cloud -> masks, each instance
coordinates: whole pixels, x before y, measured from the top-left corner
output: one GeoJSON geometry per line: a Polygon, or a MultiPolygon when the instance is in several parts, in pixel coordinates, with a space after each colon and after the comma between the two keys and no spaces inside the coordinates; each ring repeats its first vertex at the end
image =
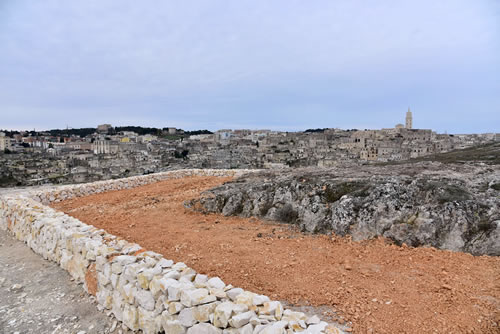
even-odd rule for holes
{"type": "Polygon", "coordinates": [[[24,121],[9,120],[13,127],[21,127],[26,118],[43,128],[61,127],[62,118],[77,117],[74,123],[88,125],[107,116],[106,122],[119,123],[134,121],[144,125],[185,126],[190,128],[249,127],[296,129],[331,126],[356,127],[367,123],[377,127],[395,125],[409,104],[414,107],[416,117],[421,116],[422,126],[444,130],[432,115],[439,114],[450,119],[458,113],[462,118],[454,121],[448,131],[467,132],[494,131],[492,120],[498,120],[498,99],[500,66],[499,5],[492,1],[447,0],[443,1],[225,1],[149,1],[145,3],[119,0],[71,2],[55,0],[40,1],[3,1],[0,10],[0,112],[5,120],[10,110],[16,110],[24,121]],[[483,120],[471,122],[478,112],[483,120]]]}

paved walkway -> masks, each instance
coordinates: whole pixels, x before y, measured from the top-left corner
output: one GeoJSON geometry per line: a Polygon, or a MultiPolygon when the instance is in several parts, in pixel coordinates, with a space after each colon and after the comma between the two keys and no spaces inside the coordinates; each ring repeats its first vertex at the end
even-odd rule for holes
{"type": "MultiPolygon", "coordinates": [[[[107,317],[105,313],[99,312],[92,298],[86,294],[81,286],[72,281],[68,273],[62,269],[57,264],[45,260],[34,252],[22,242],[16,240],[5,231],[0,230],[0,333],[4,334],[23,333],[81,333],[109,333],[114,321],[107,317]]],[[[121,326],[116,326],[114,333],[122,332],[121,326]]]]}

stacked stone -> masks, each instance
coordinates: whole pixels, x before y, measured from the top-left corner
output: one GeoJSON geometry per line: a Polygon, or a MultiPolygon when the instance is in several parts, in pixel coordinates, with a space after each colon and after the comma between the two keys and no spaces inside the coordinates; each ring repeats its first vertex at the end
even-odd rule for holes
{"type": "Polygon", "coordinates": [[[76,197],[84,196],[109,191],[134,188],[135,187],[169,179],[181,178],[191,176],[215,176],[219,177],[232,176],[237,177],[249,173],[256,172],[259,170],[249,170],[241,169],[237,170],[205,169],[185,169],[131,177],[121,179],[100,181],[82,184],[57,186],[51,189],[32,191],[26,192],[26,196],[30,197],[41,203],[46,204],[53,202],[57,202],[76,197]]]}
{"type": "MultiPolygon", "coordinates": [[[[136,244],[126,241],[41,204],[35,200],[21,195],[0,197],[0,228],[10,230],[17,239],[25,241],[34,251],[47,259],[59,263],[89,293],[95,295],[99,305],[113,313],[115,317],[132,330],[142,330],[145,334],[163,332],[171,334],[183,333],[196,334],[224,334],[325,333],[343,333],[337,327],[321,321],[317,316],[309,317],[302,313],[284,309],[280,301],[272,301],[267,297],[227,285],[218,277],[211,278],[198,273],[181,262],[175,263],[154,252],[146,251],[136,244]]],[[[92,190],[97,191],[111,187],[137,185],[128,179],[118,183],[87,185],[83,193],[92,190]]],[[[66,194],[82,194],[81,186],[75,186],[78,190],[73,192],[71,187],[65,187],[66,194]]],[[[175,173],[170,177],[183,177],[181,173],[175,173]]],[[[54,193],[50,192],[47,197],[38,198],[54,198],[54,193]]]]}

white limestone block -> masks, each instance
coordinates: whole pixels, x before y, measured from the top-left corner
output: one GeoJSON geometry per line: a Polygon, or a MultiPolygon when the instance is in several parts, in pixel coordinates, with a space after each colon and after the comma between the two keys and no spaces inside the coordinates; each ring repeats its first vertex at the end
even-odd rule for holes
{"type": "Polygon", "coordinates": [[[218,277],[213,277],[207,281],[207,286],[213,288],[218,289],[222,289],[227,285],[218,277]]]}
{"type": "Polygon", "coordinates": [[[110,309],[112,306],[112,302],[113,300],[111,291],[107,289],[102,289],[97,292],[96,296],[98,304],[99,304],[106,308],[106,309],[110,309]]]}
{"type": "Polygon", "coordinates": [[[137,291],[137,288],[131,283],[127,283],[129,284],[124,285],[121,292],[122,292],[122,296],[129,304],[133,304],[134,302],[137,291]]]}
{"type": "Polygon", "coordinates": [[[214,319],[213,324],[217,327],[222,328],[226,328],[231,317],[235,306],[235,304],[231,302],[223,302],[218,305],[217,306],[214,311],[214,319]]]}
{"type": "Polygon", "coordinates": [[[187,290],[182,290],[180,296],[180,300],[183,305],[187,307],[195,306],[201,304],[212,302],[216,300],[216,296],[209,295],[208,289],[200,288],[199,289],[187,290]]]}
{"type": "Polygon", "coordinates": [[[263,305],[265,302],[269,302],[270,301],[269,297],[268,297],[264,295],[257,295],[253,297],[253,305],[258,306],[263,305]]]}
{"type": "Polygon", "coordinates": [[[279,320],[282,318],[283,312],[283,308],[282,304],[278,301],[268,301],[270,302],[265,302],[263,306],[259,309],[259,314],[269,315],[273,316],[277,319],[279,320]]]}
{"type": "Polygon", "coordinates": [[[223,289],[209,288],[209,292],[210,294],[215,296],[218,299],[222,299],[227,298],[227,294],[223,289]]]}
{"type": "Polygon", "coordinates": [[[210,324],[206,323],[200,323],[195,325],[187,330],[187,334],[222,334],[222,330],[210,324]]]}
{"type": "Polygon", "coordinates": [[[165,333],[172,334],[182,334],[186,333],[186,327],[182,326],[178,320],[168,320],[164,321],[162,317],[162,325],[165,332],[165,333]]]}
{"type": "Polygon", "coordinates": [[[314,315],[310,317],[304,322],[308,325],[319,324],[321,322],[320,318],[316,315],[314,315]]]}
{"type": "Polygon", "coordinates": [[[187,265],[185,263],[181,262],[179,262],[175,263],[172,267],[172,269],[180,272],[181,271],[187,268],[187,265]]]}
{"type": "Polygon", "coordinates": [[[181,277],[180,272],[179,272],[176,270],[168,270],[168,272],[164,273],[163,278],[171,278],[177,280],[181,277]]]}
{"type": "Polygon", "coordinates": [[[112,295],[113,299],[112,306],[112,312],[119,321],[122,321],[123,317],[122,316],[123,312],[123,308],[126,302],[125,302],[120,293],[118,290],[114,290],[112,295]]]}
{"type": "Polygon", "coordinates": [[[235,303],[240,304],[244,304],[250,307],[251,306],[253,306],[253,299],[256,294],[248,291],[244,291],[243,293],[239,294],[236,298],[236,299],[235,303]]]}
{"type": "Polygon", "coordinates": [[[138,320],[138,311],[136,307],[128,304],[125,304],[123,312],[123,322],[129,329],[134,330],[134,331],[139,329],[138,326],[139,325],[138,320]]]}
{"type": "Polygon", "coordinates": [[[161,317],[155,314],[154,312],[146,310],[139,306],[138,311],[138,326],[144,334],[156,334],[161,331],[161,317]]]}
{"type": "Polygon", "coordinates": [[[239,328],[244,326],[248,324],[252,318],[256,316],[255,312],[253,311],[248,311],[246,312],[240,313],[236,315],[235,315],[229,320],[229,324],[233,327],[235,328],[239,328]]]}
{"type": "Polygon", "coordinates": [[[205,284],[208,280],[208,279],[207,275],[199,274],[198,273],[195,277],[194,282],[196,284],[205,284]]]}
{"type": "Polygon", "coordinates": [[[308,326],[304,333],[313,334],[319,334],[323,332],[326,328],[328,325],[329,324],[325,322],[321,322],[318,324],[316,324],[308,326]]]}
{"type": "Polygon", "coordinates": [[[228,290],[226,293],[230,300],[235,301],[238,296],[245,291],[241,288],[235,288],[228,290]]]}
{"type": "Polygon", "coordinates": [[[185,307],[179,302],[170,302],[168,305],[167,310],[169,314],[173,315],[178,313],[185,307]]]}
{"type": "Polygon", "coordinates": [[[286,333],[286,331],[285,327],[287,326],[288,322],[286,321],[277,321],[279,322],[275,322],[268,325],[258,333],[263,334],[282,334],[286,333]]]}
{"type": "Polygon", "coordinates": [[[284,311],[283,314],[282,320],[289,321],[297,321],[302,320],[306,321],[307,320],[307,316],[302,312],[295,312],[288,309],[284,311]]]}
{"type": "Polygon", "coordinates": [[[182,325],[186,327],[190,327],[197,323],[197,321],[194,317],[194,315],[193,308],[183,308],[185,309],[181,310],[178,316],[178,319],[181,324],[182,325]]]}
{"type": "Polygon", "coordinates": [[[193,308],[193,315],[195,319],[199,322],[209,322],[210,320],[210,316],[214,314],[215,309],[219,302],[214,302],[206,304],[200,305],[199,305],[193,308]]]}
{"type": "Polygon", "coordinates": [[[145,309],[149,311],[153,311],[155,307],[155,301],[151,292],[151,291],[147,290],[139,289],[136,293],[135,297],[138,304],[145,309]]]}
{"type": "Polygon", "coordinates": [[[164,258],[163,258],[159,260],[157,264],[159,266],[162,268],[170,268],[175,263],[171,260],[168,260],[164,258]]]}

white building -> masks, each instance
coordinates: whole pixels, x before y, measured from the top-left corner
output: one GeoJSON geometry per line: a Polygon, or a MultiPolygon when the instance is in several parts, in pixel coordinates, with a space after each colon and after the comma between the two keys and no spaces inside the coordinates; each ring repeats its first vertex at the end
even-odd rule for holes
{"type": "Polygon", "coordinates": [[[93,148],[94,154],[115,154],[119,151],[119,146],[117,142],[115,141],[110,140],[106,139],[96,139],[94,143],[93,144],[93,148]]]}
{"type": "Polygon", "coordinates": [[[11,142],[11,138],[6,136],[5,133],[1,132],[0,133],[0,151],[2,152],[6,149],[12,150],[11,142]]]}

